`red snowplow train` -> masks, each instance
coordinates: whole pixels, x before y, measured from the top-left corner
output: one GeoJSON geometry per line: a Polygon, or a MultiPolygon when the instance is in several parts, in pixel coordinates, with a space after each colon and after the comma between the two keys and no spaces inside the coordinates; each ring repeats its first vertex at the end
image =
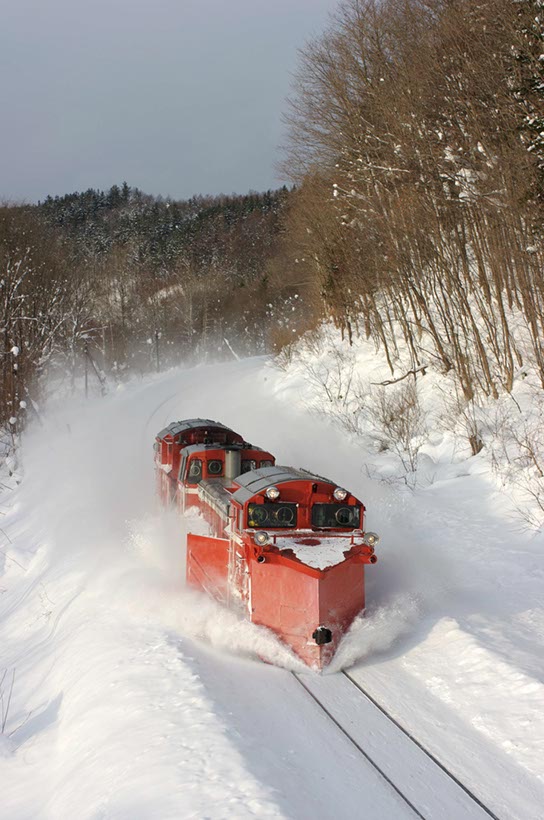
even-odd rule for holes
{"type": "Polygon", "coordinates": [[[269,627],[309,666],[320,670],[329,663],[343,634],[365,606],[364,567],[377,561],[374,548],[380,538],[374,533],[364,531],[364,504],[346,490],[327,479],[302,469],[276,466],[274,455],[245,441],[242,436],[222,424],[206,419],[192,419],[172,423],[157,435],[154,447],[158,494],[164,504],[176,504],[182,513],[195,506],[209,524],[209,535],[188,533],[186,571],[188,584],[204,590],[225,605],[241,611],[251,622],[269,627]]]}

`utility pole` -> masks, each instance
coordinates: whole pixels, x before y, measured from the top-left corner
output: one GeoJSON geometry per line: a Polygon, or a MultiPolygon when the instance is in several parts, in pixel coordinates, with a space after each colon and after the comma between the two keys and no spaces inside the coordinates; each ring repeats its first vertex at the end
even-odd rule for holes
{"type": "Polygon", "coordinates": [[[161,335],[159,331],[155,329],[154,339],[155,337],[155,343],[156,365],[156,371],[160,373],[160,357],[159,342],[161,335]]]}
{"type": "Polygon", "coordinates": [[[84,369],[85,391],[85,397],[88,398],[88,371],[89,359],[88,340],[86,337],[84,340],[84,369]]]}

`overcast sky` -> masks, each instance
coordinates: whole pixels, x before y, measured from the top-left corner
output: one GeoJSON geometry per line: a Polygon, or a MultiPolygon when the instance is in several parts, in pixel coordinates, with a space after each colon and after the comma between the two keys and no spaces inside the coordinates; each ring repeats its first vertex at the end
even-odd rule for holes
{"type": "Polygon", "coordinates": [[[0,0],[0,200],[29,201],[91,187],[104,189],[124,181],[149,193],[184,198],[196,193],[243,192],[277,187],[282,181],[275,170],[282,133],[281,117],[300,46],[323,30],[337,0],[84,0],[0,0]]]}

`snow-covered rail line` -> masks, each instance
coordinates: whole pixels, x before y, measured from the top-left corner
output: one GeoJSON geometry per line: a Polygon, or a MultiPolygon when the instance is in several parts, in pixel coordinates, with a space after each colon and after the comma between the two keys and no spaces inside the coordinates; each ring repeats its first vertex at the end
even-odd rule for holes
{"type": "Polygon", "coordinates": [[[350,680],[353,685],[357,687],[361,694],[408,738],[450,779],[466,794],[468,798],[478,805],[486,815],[494,820],[499,820],[496,814],[487,806],[463,783],[433,754],[409,731],[404,727],[374,698],[368,693],[358,680],[355,680],[348,672],[343,671],[343,675],[350,680]]]}
{"type": "Polygon", "coordinates": [[[443,820],[458,820],[459,816],[469,820],[500,819],[472,792],[463,784],[414,737],[406,730],[347,673],[321,676],[291,673],[320,708],[366,760],[419,818],[430,820],[439,817],[443,820]]]}

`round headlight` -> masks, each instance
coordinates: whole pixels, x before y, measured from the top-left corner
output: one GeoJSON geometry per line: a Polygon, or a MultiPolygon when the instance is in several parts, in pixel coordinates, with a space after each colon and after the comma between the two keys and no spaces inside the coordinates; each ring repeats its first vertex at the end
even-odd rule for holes
{"type": "Polygon", "coordinates": [[[268,499],[272,500],[276,500],[280,497],[280,493],[279,489],[275,486],[271,486],[266,489],[265,494],[268,499]]]}
{"type": "Polygon", "coordinates": [[[372,532],[366,532],[364,536],[363,541],[366,545],[373,547],[377,545],[380,540],[380,536],[376,533],[372,532]]]}
{"type": "Polygon", "coordinates": [[[260,546],[264,546],[268,544],[270,540],[269,534],[265,531],[257,531],[254,535],[254,539],[256,543],[260,546]]]}
{"type": "Polygon", "coordinates": [[[348,495],[348,491],[342,488],[338,487],[333,491],[333,495],[334,499],[340,502],[345,500],[346,499],[348,495]]]}

